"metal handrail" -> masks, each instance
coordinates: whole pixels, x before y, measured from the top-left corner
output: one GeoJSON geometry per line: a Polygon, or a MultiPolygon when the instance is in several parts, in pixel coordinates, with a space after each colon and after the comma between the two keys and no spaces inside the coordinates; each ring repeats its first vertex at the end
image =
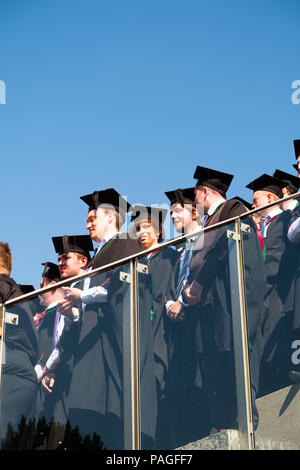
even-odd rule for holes
{"type": "MultiPolygon", "coordinates": [[[[19,296],[7,301],[3,305],[6,307],[11,307],[21,302],[29,300],[49,291],[57,289],[61,287],[70,286],[70,284],[84,279],[88,277],[92,277],[99,274],[126,264],[133,260],[142,258],[153,252],[153,246],[152,248],[138,252],[137,253],[108,264],[104,266],[76,276],[71,277],[65,280],[57,282],[55,284],[48,287],[41,288],[26,294],[19,296]]],[[[189,234],[179,236],[159,244],[155,249],[160,251],[168,247],[180,244],[188,239],[210,231],[218,229],[231,224],[240,219],[251,216],[273,206],[278,206],[281,204],[290,200],[300,198],[300,192],[265,205],[250,211],[248,210],[244,213],[213,225],[203,228],[203,227],[189,234]]]]}

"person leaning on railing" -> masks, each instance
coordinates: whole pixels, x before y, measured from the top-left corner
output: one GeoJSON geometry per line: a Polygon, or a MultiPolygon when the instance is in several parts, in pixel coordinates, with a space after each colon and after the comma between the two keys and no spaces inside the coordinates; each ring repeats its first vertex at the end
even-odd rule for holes
{"type": "MultiPolygon", "coordinates": [[[[9,314],[13,313],[17,319],[14,323],[6,321],[3,349],[4,347],[3,355],[1,399],[1,418],[0,422],[1,436],[1,440],[5,439],[8,423],[16,430],[22,416],[29,420],[35,416],[36,408],[37,386],[37,379],[34,367],[37,361],[38,349],[38,342],[37,335],[32,313],[26,303],[9,308],[9,314]]],[[[5,242],[0,242],[0,303],[2,304],[16,297],[22,296],[22,292],[14,280],[10,277],[12,266],[12,255],[9,245],[5,242]]]]}
{"type": "MultiPolygon", "coordinates": [[[[126,296],[128,284],[120,279],[120,271],[123,267],[83,279],[80,288],[67,288],[64,301],[61,305],[60,313],[76,305],[80,310],[80,321],[78,334],[75,340],[72,331],[76,326],[64,332],[57,346],[59,353],[56,363],[67,360],[69,366],[69,381],[65,396],[68,412],[68,418],[72,426],[78,425],[82,435],[96,433],[100,436],[106,448],[123,448],[123,339],[123,323],[124,311],[127,307],[126,296]]],[[[124,222],[126,212],[130,206],[112,187],[108,189],[80,197],[88,205],[87,228],[93,241],[99,243],[97,251],[88,267],[88,272],[138,253],[142,249],[136,240],[121,232],[120,229],[124,222]]],[[[151,420],[155,420],[156,412],[149,400],[148,408],[151,423],[147,429],[148,421],[142,420],[142,431],[153,437],[154,427],[151,420]]],[[[149,319],[141,317],[141,331],[150,337],[149,319]]],[[[154,393],[154,385],[154,381],[149,387],[150,398],[154,393]]],[[[143,370],[147,372],[147,361],[149,356],[145,356],[143,370]]],[[[141,374],[141,390],[145,386],[141,374]]]]}
{"type": "Polygon", "coordinates": [[[204,391],[204,381],[202,364],[199,358],[203,358],[203,346],[199,330],[201,326],[198,316],[198,306],[183,305],[182,292],[186,283],[189,273],[190,262],[194,253],[202,247],[203,234],[201,230],[202,226],[201,207],[197,207],[195,203],[195,187],[190,187],[164,192],[170,202],[170,216],[176,232],[182,235],[192,235],[183,242],[174,246],[179,255],[179,264],[176,279],[176,301],[169,306],[167,314],[173,321],[169,329],[169,355],[170,353],[168,378],[169,422],[169,440],[172,444],[172,448],[178,448],[187,437],[195,441],[208,434],[210,430],[206,403],[203,399],[204,391]]]}
{"type": "MultiPolygon", "coordinates": [[[[207,395],[207,406],[210,410],[211,428],[213,430],[237,426],[236,392],[232,337],[233,333],[232,324],[230,277],[230,270],[238,267],[229,265],[229,256],[227,230],[231,227],[225,226],[204,232],[204,244],[202,249],[195,253],[190,264],[190,273],[182,296],[184,303],[199,306],[199,322],[202,318],[201,336],[198,340],[204,343],[203,358],[204,368],[206,372],[204,378],[207,395]]],[[[261,346],[259,341],[261,316],[266,283],[263,254],[253,221],[250,217],[242,221],[249,225],[250,230],[244,236],[244,240],[245,286],[247,295],[248,313],[248,326],[249,340],[251,344],[252,374],[252,390],[254,402],[257,390],[257,379],[261,346]]],[[[197,180],[195,191],[195,202],[204,208],[204,228],[208,228],[214,225],[246,213],[245,206],[237,199],[226,200],[226,193],[234,176],[208,168],[197,166],[194,176],[197,180]]],[[[255,419],[257,424],[257,415],[255,419]]]]}
{"type": "Polygon", "coordinates": [[[173,320],[167,316],[169,307],[176,299],[175,279],[179,257],[177,252],[171,246],[159,251],[159,244],[164,238],[163,224],[167,213],[166,209],[137,205],[132,208],[131,221],[130,227],[141,245],[146,250],[152,250],[146,257],[139,262],[148,265],[149,273],[142,288],[143,294],[140,298],[140,308],[141,315],[148,315],[151,320],[151,325],[153,333],[154,363],[154,371],[156,383],[158,406],[156,442],[156,448],[169,448],[169,438],[171,433],[169,416],[170,412],[167,390],[169,372],[170,352],[170,330],[173,320]],[[142,297],[145,305],[141,304],[142,297]]]}
{"type": "Polygon", "coordinates": [[[288,231],[288,238],[292,244],[296,246],[296,252],[295,267],[296,265],[293,287],[291,290],[292,294],[289,299],[291,304],[286,306],[286,311],[292,313],[292,334],[289,347],[290,359],[290,367],[289,372],[291,379],[295,382],[300,382],[300,361],[299,356],[300,332],[300,252],[299,248],[300,238],[300,198],[297,198],[298,203],[294,210],[293,216],[288,231]]]}
{"type": "Polygon", "coordinates": [[[289,383],[287,360],[288,348],[288,343],[290,335],[290,317],[285,314],[286,303],[294,275],[294,248],[288,239],[287,234],[288,228],[291,222],[292,212],[288,209],[282,210],[281,206],[283,195],[282,189],[287,186],[286,181],[267,174],[263,174],[245,186],[253,191],[253,209],[262,208],[260,212],[262,219],[260,230],[264,241],[265,251],[265,262],[267,278],[267,292],[264,301],[265,310],[262,330],[264,345],[264,350],[261,362],[261,372],[259,388],[260,395],[265,395],[285,386],[289,383]]]}

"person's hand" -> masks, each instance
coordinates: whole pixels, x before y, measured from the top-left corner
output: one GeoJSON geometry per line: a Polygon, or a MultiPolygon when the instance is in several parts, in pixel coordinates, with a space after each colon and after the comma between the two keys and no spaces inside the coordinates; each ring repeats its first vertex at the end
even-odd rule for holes
{"type": "Polygon", "coordinates": [[[190,286],[187,287],[184,291],[184,301],[191,305],[197,305],[200,301],[203,289],[203,287],[194,282],[192,282],[190,286]]]}
{"type": "Polygon", "coordinates": [[[176,302],[172,303],[168,309],[167,314],[170,319],[174,321],[181,321],[183,320],[185,315],[184,314],[182,307],[183,307],[180,301],[177,300],[176,302]]]}
{"type": "Polygon", "coordinates": [[[41,382],[43,387],[47,392],[48,393],[52,393],[52,390],[55,383],[55,378],[54,374],[49,373],[49,374],[44,375],[41,382]]]}
{"type": "Polygon", "coordinates": [[[60,299],[60,300],[57,305],[57,310],[63,315],[70,318],[73,318],[73,314],[74,310],[73,309],[74,305],[79,305],[81,302],[81,290],[76,288],[61,288],[64,290],[65,294],[64,298],[60,299]]]}
{"type": "Polygon", "coordinates": [[[68,288],[63,288],[63,289],[65,293],[65,300],[67,300],[73,303],[73,305],[79,305],[81,302],[81,295],[82,291],[80,289],[76,288],[70,288],[66,287],[68,288]]]}
{"type": "Polygon", "coordinates": [[[73,318],[73,305],[72,301],[69,300],[64,298],[59,301],[57,305],[57,309],[59,312],[61,314],[67,317],[72,318],[73,318]]]}

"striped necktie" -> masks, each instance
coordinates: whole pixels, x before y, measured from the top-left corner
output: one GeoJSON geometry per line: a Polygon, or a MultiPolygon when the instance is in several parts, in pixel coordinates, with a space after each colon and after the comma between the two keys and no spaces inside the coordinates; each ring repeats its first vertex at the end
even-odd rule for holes
{"type": "Polygon", "coordinates": [[[182,254],[182,258],[180,266],[180,270],[178,275],[177,292],[177,298],[179,297],[181,293],[189,273],[189,266],[191,258],[192,252],[192,246],[194,242],[194,241],[190,239],[186,241],[186,245],[184,250],[182,254]]]}
{"type": "Polygon", "coordinates": [[[45,310],[39,314],[35,316],[35,321],[34,319],[35,323],[37,329],[38,328],[40,320],[44,317],[47,311],[48,307],[45,310]]]}
{"type": "Polygon", "coordinates": [[[265,228],[268,222],[271,218],[270,216],[265,216],[267,217],[263,218],[263,221],[260,228],[260,232],[263,238],[264,238],[264,236],[265,228]]]}

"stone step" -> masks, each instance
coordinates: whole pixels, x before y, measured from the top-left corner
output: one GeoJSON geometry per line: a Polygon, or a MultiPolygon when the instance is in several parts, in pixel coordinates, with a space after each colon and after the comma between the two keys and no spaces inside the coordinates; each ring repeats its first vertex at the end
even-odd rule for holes
{"type": "MultiPolygon", "coordinates": [[[[240,450],[240,442],[238,432],[237,430],[228,429],[214,434],[197,441],[189,443],[175,450],[240,450]]],[[[290,441],[282,439],[271,438],[263,436],[255,435],[255,450],[300,450],[300,445],[290,441]]]]}

